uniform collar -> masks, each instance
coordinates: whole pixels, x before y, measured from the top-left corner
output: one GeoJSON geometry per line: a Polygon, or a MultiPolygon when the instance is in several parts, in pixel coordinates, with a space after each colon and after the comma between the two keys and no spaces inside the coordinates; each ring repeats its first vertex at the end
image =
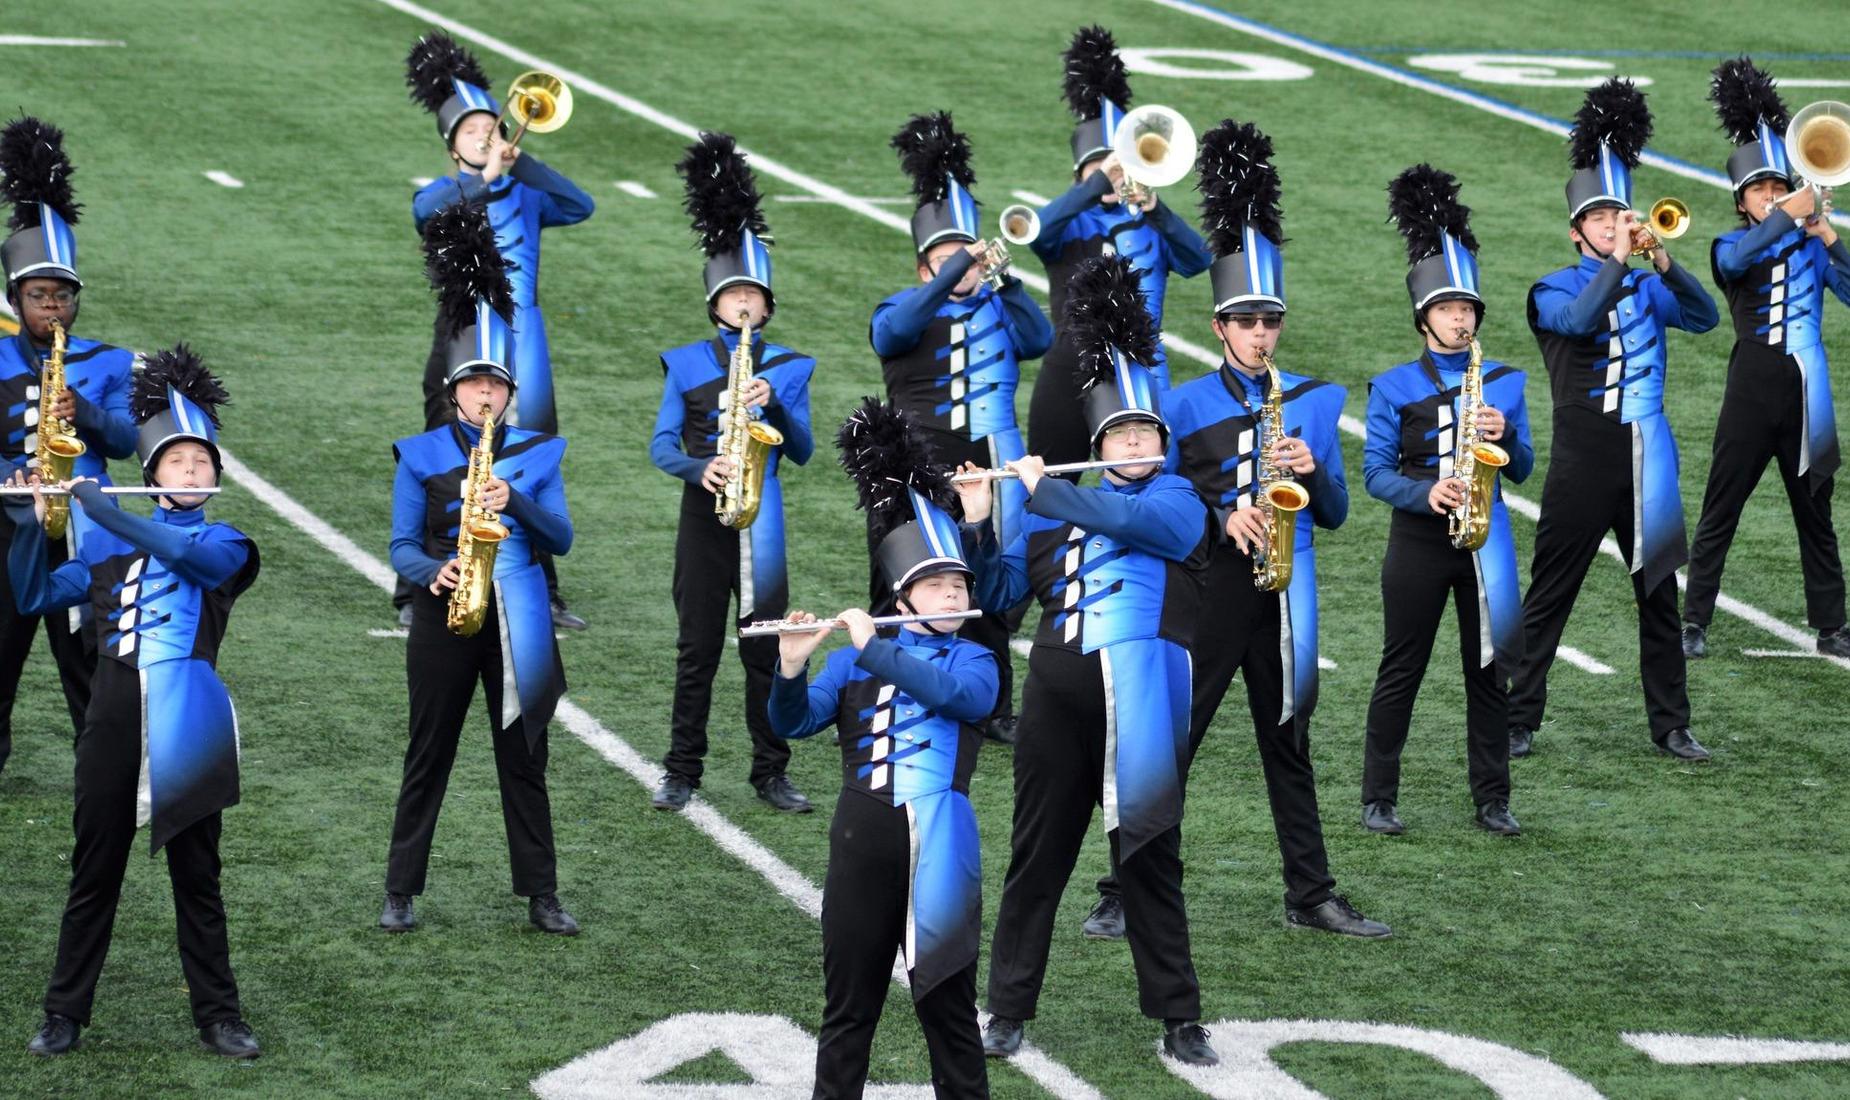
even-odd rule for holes
{"type": "Polygon", "coordinates": [[[1578,271],[1590,277],[1597,274],[1607,260],[1582,254],[1576,267],[1578,271]]]}
{"type": "Polygon", "coordinates": [[[1428,349],[1428,354],[1435,367],[1442,372],[1462,373],[1467,367],[1469,360],[1469,350],[1453,353],[1444,353],[1428,349]]]}
{"type": "Polygon", "coordinates": [[[932,649],[941,649],[950,645],[959,636],[955,634],[942,635],[916,632],[902,627],[897,632],[896,642],[902,646],[932,649]]]}
{"type": "Polygon", "coordinates": [[[157,505],[152,517],[155,522],[177,527],[195,527],[202,526],[207,522],[203,507],[184,509],[171,509],[157,505]]]}
{"type": "Polygon", "coordinates": [[[1265,376],[1255,377],[1249,376],[1229,361],[1223,359],[1220,369],[1223,383],[1237,399],[1244,393],[1249,406],[1255,406],[1264,399],[1266,382],[1265,376]]]}

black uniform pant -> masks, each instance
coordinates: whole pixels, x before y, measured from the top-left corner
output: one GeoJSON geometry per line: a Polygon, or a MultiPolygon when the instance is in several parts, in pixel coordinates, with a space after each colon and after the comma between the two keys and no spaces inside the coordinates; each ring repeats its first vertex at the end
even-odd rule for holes
{"type": "MultiPolygon", "coordinates": [[[[108,950],[127,863],[137,835],[136,814],[142,748],[140,683],[137,670],[107,659],[93,681],[94,695],[76,746],[71,887],[61,925],[57,957],[43,1008],[89,1025],[95,989],[108,950]]],[[[164,847],[173,894],[179,951],[195,1023],[198,1028],[240,1017],[239,997],[229,957],[225,912],[220,891],[219,843],[222,815],[215,812],[176,834],[164,847]]]]}
{"type": "MultiPolygon", "coordinates": [[[[987,999],[992,1014],[1015,1019],[1033,1018],[1046,970],[1056,912],[1102,792],[1105,742],[1105,696],[1099,657],[1037,644],[1032,652],[1014,758],[1014,806],[1010,861],[993,936],[987,999]]],[[[1126,860],[1118,858],[1118,830],[1110,833],[1112,856],[1122,883],[1129,944],[1138,983],[1140,1011],[1151,1018],[1194,1020],[1200,1015],[1199,987],[1191,959],[1178,825],[1147,842],[1126,860]]]]}
{"type": "MultiPolygon", "coordinates": [[[[741,540],[750,534],[722,525],[714,515],[714,495],[693,485],[684,487],[671,587],[679,622],[675,687],[671,718],[671,747],[663,762],[665,770],[700,786],[708,744],[707,729],[713,682],[728,637],[746,620],[727,614],[741,584],[741,540]]],[[[768,718],[768,700],[777,658],[777,637],[769,636],[737,640],[746,680],[745,720],[754,750],[749,780],[756,787],[785,773],[791,753],[787,742],[773,733],[768,718]]],[[[750,618],[779,618],[787,612],[787,595],[759,593],[750,618]]]]}
{"type": "MultiPolygon", "coordinates": [[[[83,728],[90,697],[92,675],[97,661],[94,630],[85,628],[74,631],[69,626],[69,611],[60,610],[46,616],[28,615],[19,611],[11,584],[0,582],[0,768],[4,768],[12,748],[12,715],[21,675],[41,618],[71,718],[73,735],[83,728]]],[[[14,525],[0,515],[0,563],[4,562],[12,543],[14,525]]],[[[50,546],[53,567],[65,559],[64,544],[60,540],[50,546]]]]}
{"type": "Polygon", "coordinates": [[[1428,666],[1445,605],[1449,597],[1456,610],[1461,661],[1465,684],[1468,776],[1475,805],[1510,799],[1508,743],[1509,710],[1503,673],[1495,660],[1481,665],[1480,615],[1474,554],[1453,548],[1444,516],[1415,516],[1397,509],[1393,514],[1381,582],[1384,619],[1383,652],[1367,716],[1361,801],[1398,803],[1401,755],[1408,735],[1415,700],[1428,666]]]}
{"type": "Polygon", "coordinates": [[[407,646],[407,676],[410,706],[409,737],[388,860],[386,891],[414,896],[424,892],[431,845],[462,731],[479,680],[485,695],[512,873],[513,892],[525,898],[557,891],[555,848],[545,773],[548,757],[547,733],[543,730],[530,742],[521,719],[502,725],[503,657],[492,596],[484,626],[474,637],[457,637],[444,625],[448,601],[419,588],[413,603],[414,620],[407,646]]]}
{"type": "MultiPolygon", "coordinates": [[[[1553,455],[1545,482],[1528,589],[1523,608],[1523,657],[1511,680],[1509,723],[1538,729],[1545,711],[1547,676],[1582,584],[1605,535],[1611,531],[1629,566],[1634,539],[1631,429],[1573,407],[1555,416],[1553,455]]],[[[1672,574],[1647,592],[1640,572],[1631,574],[1639,624],[1641,674],[1651,737],[1660,745],[1671,730],[1690,724],[1685,662],[1681,646],[1677,586],[1672,574]]]]}
{"type": "Polygon", "coordinates": [[[1795,523],[1809,623],[1823,633],[1845,624],[1845,583],[1831,510],[1834,482],[1798,474],[1799,450],[1804,431],[1801,381],[1794,359],[1758,344],[1736,343],[1715,433],[1709,478],[1692,546],[1684,620],[1707,627],[1711,620],[1727,555],[1744,507],[1769,461],[1777,461],[1795,523]]]}
{"type": "MultiPolygon", "coordinates": [[[[1042,457],[1048,465],[1085,461],[1091,457],[1091,440],[1076,378],[1077,358],[1069,338],[1062,330],[1042,361],[1030,398],[1027,446],[1028,452],[1042,457]]],[[[1079,474],[1067,474],[1069,480],[1078,481],[1079,474]]]]}
{"type": "MultiPolygon", "coordinates": [[[[817,1100],[861,1097],[868,1072],[871,1044],[884,1006],[896,954],[905,940],[911,868],[910,836],[905,808],[887,805],[857,790],[842,788],[830,830],[830,855],[823,896],[822,921],[825,1006],[818,1047],[814,1096],[817,1100]]],[[[977,965],[974,959],[967,968],[914,998],[914,1008],[928,1047],[934,1091],[939,1098],[988,1097],[986,1070],[974,1000],[977,965]]]]}
{"type": "MultiPolygon", "coordinates": [[[[1191,762],[1209,728],[1237,671],[1244,682],[1281,859],[1287,907],[1312,908],[1331,898],[1335,886],[1322,833],[1308,735],[1308,715],[1297,715],[1281,723],[1283,688],[1280,618],[1283,608],[1278,594],[1259,591],[1253,583],[1250,558],[1229,546],[1215,551],[1206,574],[1203,607],[1215,610],[1200,616],[1195,639],[1190,731],[1191,762]]],[[[1121,894],[1114,869],[1097,883],[1101,895],[1121,894]]]]}

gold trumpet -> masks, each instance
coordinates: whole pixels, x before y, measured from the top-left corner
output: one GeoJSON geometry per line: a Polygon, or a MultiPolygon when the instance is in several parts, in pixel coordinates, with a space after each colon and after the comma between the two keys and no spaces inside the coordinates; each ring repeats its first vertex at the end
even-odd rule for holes
{"type": "Polygon", "coordinates": [[[550,73],[535,70],[523,73],[513,80],[506,97],[506,106],[487,136],[477,143],[478,152],[486,154],[491,146],[492,135],[499,130],[503,122],[510,117],[518,122],[518,128],[507,145],[516,147],[527,132],[546,133],[560,130],[569,120],[573,111],[573,97],[570,88],[558,77],[550,73]]]}
{"type": "Polygon", "coordinates": [[[1632,249],[1631,255],[1636,256],[1647,254],[1656,248],[1661,241],[1680,237],[1687,232],[1691,218],[1690,210],[1683,201],[1668,196],[1655,202],[1640,220],[1640,226],[1649,237],[1649,241],[1632,249]]]}

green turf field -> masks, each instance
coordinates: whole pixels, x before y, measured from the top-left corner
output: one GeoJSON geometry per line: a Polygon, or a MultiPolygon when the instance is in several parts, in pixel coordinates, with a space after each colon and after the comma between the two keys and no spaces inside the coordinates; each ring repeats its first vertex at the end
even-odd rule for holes
{"type": "MultiPolygon", "coordinates": [[[[27,1057],[68,880],[71,757],[61,698],[41,642],[15,715],[16,749],[0,785],[0,1095],[150,1097],[219,1090],[288,1097],[524,1093],[539,1075],[682,1013],[741,1013],[788,1019],[813,1037],[821,1012],[819,931],[811,916],[687,819],[651,811],[645,789],[598,750],[595,722],[649,760],[665,751],[675,630],[668,594],[678,486],[646,461],[665,348],[706,335],[698,255],[679,206],[677,121],[735,133],[748,150],[861,201],[906,194],[886,138],[912,111],[949,108],[975,144],[979,197],[995,212],[1019,189],[1055,196],[1069,180],[1058,54],[1080,21],[1103,21],[1126,47],[1245,51],[1310,67],[1307,79],[1238,82],[1132,74],[1138,103],[1169,103],[1203,128],[1226,116],[1257,121],[1274,137],[1283,184],[1291,315],[1278,363],[1345,383],[1359,419],[1370,375],[1413,355],[1400,240],[1384,222],[1387,180],[1423,158],[1460,175],[1483,250],[1487,354],[1528,368],[1539,468],[1520,496],[1537,500],[1548,451],[1548,393],[1521,313],[1528,283],[1572,258],[1563,220],[1564,141],[1518,121],[1150,2],[905,4],[433,0],[444,15],[661,112],[652,121],[579,87],[576,118],[527,146],[597,197],[595,217],[547,236],[544,287],[579,542],[560,566],[569,599],[593,628],[561,642],[582,722],[553,730],[551,774],[563,897],[587,928],[575,942],[533,934],[510,894],[492,764],[478,719],[454,775],[415,935],[374,930],[405,731],[402,647],[377,584],[235,482],[215,511],[262,545],[264,577],[239,606],[220,666],[241,710],[245,802],[225,815],[225,891],[245,1009],[266,1051],[255,1065],[224,1065],[196,1049],[181,983],[164,868],[135,859],[84,1050],[49,1065],[27,1057]]],[[[1346,438],[1351,519],[1319,543],[1325,672],[1314,732],[1326,833],[1338,887],[1397,936],[1369,944],[1283,932],[1277,854],[1243,702],[1230,707],[1196,765],[1186,835],[1189,903],[1207,1021],[1341,1020],[1467,1036],[1546,1059],[1604,1097],[1829,1097],[1850,1094],[1850,1066],[1826,1061],[1754,1066],[1663,1066],[1621,1041],[1622,1031],[1850,1043],[1850,836],[1843,724],[1850,669],[1818,659],[1749,658],[1742,649],[1796,651],[1793,642],[1724,611],[1689,676],[1697,736],[1717,754],[1709,767],[1679,767],[1647,751],[1628,578],[1610,558],[1595,566],[1565,641],[1615,670],[1598,676],[1559,662],[1536,756],[1514,765],[1522,839],[1502,843],[1470,827],[1460,690],[1446,625],[1404,762],[1401,839],[1366,836],[1356,824],[1363,716],[1380,646],[1379,573],[1388,509],[1360,491],[1361,440],[1346,438]]],[[[409,210],[412,182],[446,167],[429,118],[404,95],[401,58],[428,22],[378,0],[85,3],[6,7],[0,33],[119,40],[119,47],[0,46],[0,103],[62,125],[78,172],[87,336],[144,349],[190,340],[232,389],[224,441],[236,458],[377,560],[387,553],[391,440],[417,431],[431,308],[409,210]]],[[[1779,4],[1779,24],[1745,30],[1743,4],[1630,4],[1590,31],[1580,5],[1306,1],[1244,12],[1274,27],[1557,119],[1571,116],[1581,92],[1409,67],[1415,55],[1535,51],[1650,77],[1658,151],[1714,171],[1729,152],[1703,96],[1714,63],[1746,49],[1782,78],[1850,78],[1850,53],[1824,55],[1837,5],[1811,0],[1779,4]]],[[[760,168],[777,243],[778,338],[818,358],[812,408],[820,436],[881,379],[865,333],[874,303],[914,280],[902,204],[798,202],[810,189],[760,168]]],[[[1106,849],[1097,837],[1068,892],[1033,1043],[1099,1096],[1198,1096],[1154,1055],[1157,1026],[1138,1017],[1127,950],[1077,936],[1106,849]]],[[[862,525],[828,447],[786,475],[793,597],[828,612],[863,593],[862,525]]],[[[735,661],[721,668],[705,801],[802,877],[822,881],[827,816],[776,817],[752,797],[735,661]]],[[[1385,1046],[1306,1042],[1277,1047],[1272,1060],[1327,1097],[1530,1095],[1385,1046]]],[[[1776,477],[1751,502],[1724,581],[1724,593],[1808,636],[1791,526],[1776,477]]],[[[1669,400],[1693,529],[1730,341],[1726,326],[1704,337],[1672,336],[1669,400]]],[[[1734,224],[1724,189],[1641,167],[1637,197],[1682,196],[1696,225],[1672,251],[1707,280],[1709,238],[1734,224]]],[[[992,920],[1005,868],[1011,795],[1008,752],[989,746],[974,781],[992,920]]],[[[875,1050],[875,1081],[923,1086],[928,1063],[904,993],[895,987],[875,1050]]],[[[1209,343],[1205,279],[1172,284],[1167,329],[1209,343]]],[[[826,741],[799,746],[792,775],[827,810],[839,767],[826,741]]],[[[746,1082],[736,1062],[715,1054],[660,1078],[680,1084],[746,1082]]],[[[997,1097],[1049,1095],[1016,1068],[991,1065],[997,1097]]],[[[526,63],[477,43],[498,92],[526,63]]],[[[1826,338],[1847,348],[1850,312],[1831,308],[1826,338]]],[[[1789,87],[1792,106],[1850,90],[1789,87]]],[[[1535,527],[1515,521],[1525,570],[1535,527]]],[[[1178,379],[1206,368],[1172,353],[1178,379]]],[[[1223,1057],[1249,1049],[1219,1029],[1223,1057]]]]}

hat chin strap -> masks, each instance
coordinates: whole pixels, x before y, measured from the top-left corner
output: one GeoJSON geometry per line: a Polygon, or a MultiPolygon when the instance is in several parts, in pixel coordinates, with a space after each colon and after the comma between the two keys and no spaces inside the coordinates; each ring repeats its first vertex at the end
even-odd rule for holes
{"type": "MultiPolygon", "coordinates": [[[[926,632],[939,637],[951,636],[957,633],[957,628],[941,629],[936,626],[935,621],[928,620],[917,624],[924,627],[926,632]]],[[[923,614],[902,595],[895,595],[895,607],[904,614],[911,615],[923,614]]],[[[905,630],[904,625],[898,629],[905,630]]]]}

